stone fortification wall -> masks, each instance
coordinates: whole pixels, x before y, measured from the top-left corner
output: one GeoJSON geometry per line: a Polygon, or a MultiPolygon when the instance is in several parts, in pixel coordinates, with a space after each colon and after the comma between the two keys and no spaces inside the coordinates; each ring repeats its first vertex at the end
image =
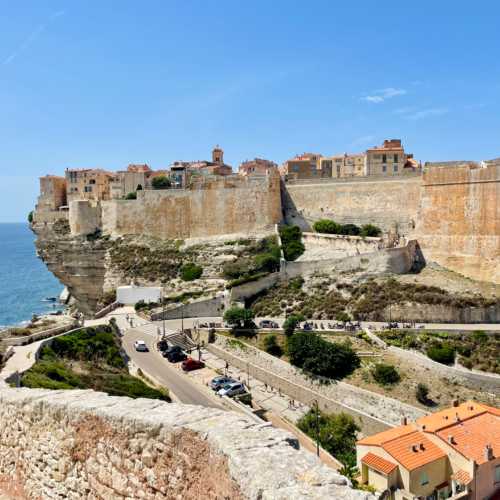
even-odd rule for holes
{"type": "Polygon", "coordinates": [[[500,164],[492,164],[484,168],[472,165],[440,166],[429,164],[423,178],[420,213],[415,234],[427,260],[433,260],[448,268],[475,279],[500,283],[500,164]]]}
{"type": "Polygon", "coordinates": [[[340,223],[354,223],[359,225],[372,223],[387,231],[391,229],[396,225],[400,234],[409,234],[413,229],[416,222],[420,201],[421,176],[409,176],[393,178],[364,178],[340,182],[324,182],[287,184],[283,192],[283,201],[287,222],[299,225],[304,231],[310,231],[313,222],[322,218],[330,218],[340,223]]]}
{"type": "Polygon", "coordinates": [[[10,493],[17,499],[33,498],[144,499],[172,498],[195,499],[322,499],[326,498],[372,500],[373,495],[351,489],[347,480],[323,464],[310,452],[294,449],[298,441],[290,434],[267,425],[257,424],[241,415],[216,409],[166,403],[153,400],[112,397],[91,391],[58,391],[0,388],[0,492],[10,493]]]}
{"type": "Polygon", "coordinates": [[[226,301],[224,295],[220,295],[212,298],[197,300],[187,304],[177,305],[165,310],[165,312],[158,310],[151,314],[151,320],[156,321],[162,319],[170,320],[173,319],[190,318],[213,317],[218,317],[223,315],[226,301]]]}
{"type": "Polygon", "coordinates": [[[99,202],[87,200],[77,200],[69,202],[69,221],[71,233],[74,236],[90,234],[101,228],[102,224],[101,211],[101,206],[99,202]]]}
{"type": "Polygon", "coordinates": [[[371,274],[385,274],[389,273],[402,274],[409,272],[415,264],[416,254],[416,242],[411,241],[404,247],[386,249],[375,252],[352,256],[341,259],[327,259],[312,261],[302,261],[286,262],[282,263],[281,272],[289,278],[311,274],[320,273],[345,272],[362,271],[371,274]]]}
{"type": "Polygon", "coordinates": [[[112,235],[137,234],[169,239],[185,239],[242,233],[249,234],[271,231],[282,218],[279,175],[277,173],[266,176],[252,177],[231,176],[223,178],[209,179],[192,189],[150,190],[142,190],[137,193],[137,200],[114,200],[102,202],[102,231],[112,235]]]}

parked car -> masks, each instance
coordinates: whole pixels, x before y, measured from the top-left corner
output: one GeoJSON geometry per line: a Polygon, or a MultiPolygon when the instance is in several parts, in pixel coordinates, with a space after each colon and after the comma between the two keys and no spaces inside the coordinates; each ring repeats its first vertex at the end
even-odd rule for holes
{"type": "Polygon", "coordinates": [[[246,389],[244,384],[240,382],[232,382],[223,386],[217,393],[221,396],[225,396],[232,397],[237,395],[246,393],[246,389]]]}
{"type": "Polygon", "coordinates": [[[259,328],[279,328],[279,326],[277,322],[270,320],[261,320],[259,323],[259,328]]]}
{"type": "Polygon", "coordinates": [[[148,352],[149,349],[148,348],[146,344],[143,340],[136,340],[134,343],[134,347],[136,351],[141,352],[148,352]]]}
{"type": "Polygon", "coordinates": [[[187,356],[185,352],[178,346],[170,346],[166,351],[162,352],[163,357],[167,358],[169,362],[173,363],[186,360],[187,356]]]}
{"type": "Polygon", "coordinates": [[[198,369],[204,368],[205,364],[201,361],[199,361],[189,357],[182,362],[181,366],[184,371],[192,371],[198,369]]]}
{"type": "Polygon", "coordinates": [[[216,391],[220,390],[223,386],[236,381],[230,377],[224,376],[218,376],[213,379],[210,383],[210,388],[211,386],[212,390],[216,391]]]}
{"type": "Polygon", "coordinates": [[[162,339],[164,340],[160,340],[157,344],[157,347],[160,352],[164,352],[164,351],[168,350],[169,346],[168,342],[166,339],[162,339]]]}

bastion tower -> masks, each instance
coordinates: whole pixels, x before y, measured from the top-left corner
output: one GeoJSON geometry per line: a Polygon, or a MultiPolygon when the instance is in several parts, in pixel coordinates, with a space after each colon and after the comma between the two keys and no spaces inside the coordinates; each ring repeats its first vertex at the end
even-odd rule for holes
{"type": "Polygon", "coordinates": [[[212,151],[212,162],[216,164],[223,165],[223,156],[224,152],[223,151],[219,146],[220,145],[216,145],[216,146],[212,151]]]}

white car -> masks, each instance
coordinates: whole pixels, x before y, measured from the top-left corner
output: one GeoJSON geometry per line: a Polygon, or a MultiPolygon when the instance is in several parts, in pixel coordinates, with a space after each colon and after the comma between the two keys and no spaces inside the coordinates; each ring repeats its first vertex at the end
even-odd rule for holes
{"type": "Polygon", "coordinates": [[[217,393],[221,396],[225,396],[232,397],[239,394],[243,394],[246,393],[246,389],[244,384],[240,382],[230,382],[232,383],[225,384],[217,393]]]}
{"type": "Polygon", "coordinates": [[[139,352],[148,352],[148,348],[146,344],[143,340],[138,340],[134,342],[134,344],[135,350],[139,352]]]}

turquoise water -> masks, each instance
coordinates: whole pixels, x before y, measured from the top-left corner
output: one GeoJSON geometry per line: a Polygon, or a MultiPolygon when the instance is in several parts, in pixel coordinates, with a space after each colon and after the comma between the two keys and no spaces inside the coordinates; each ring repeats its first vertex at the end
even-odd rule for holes
{"type": "Polygon", "coordinates": [[[0,327],[8,325],[17,324],[30,319],[33,313],[41,314],[54,310],[51,304],[43,301],[45,297],[58,296],[64,288],[59,282],[48,270],[43,262],[37,257],[34,244],[35,236],[26,223],[0,224],[0,327]]]}

